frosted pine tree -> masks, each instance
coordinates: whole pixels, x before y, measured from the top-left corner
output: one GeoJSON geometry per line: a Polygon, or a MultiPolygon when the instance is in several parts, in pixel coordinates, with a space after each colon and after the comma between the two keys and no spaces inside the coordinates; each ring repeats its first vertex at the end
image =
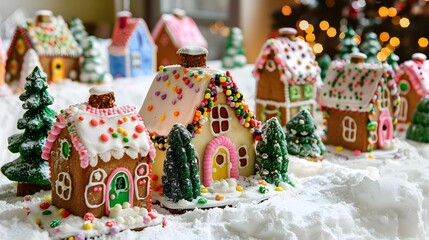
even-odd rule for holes
{"type": "Polygon", "coordinates": [[[320,57],[318,61],[321,71],[320,75],[322,80],[323,81],[326,76],[329,69],[329,67],[331,63],[331,59],[329,55],[327,54],[325,54],[321,57],[320,57]]]}
{"type": "Polygon", "coordinates": [[[399,60],[399,56],[397,55],[393,52],[391,52],[387,58],[387,63],[391,66],[395,73],[396,72],[399,70],[399,66],[398,62],[399,60]]]}
{"type": "Polygon", "coordinates": [[[269,183],[273,184],[278,185],[282,182],[286,182],[293,186],[295,185],[289,180],[287,173],[289,160],[288,159],[288,154],[285,137],[284,133],[277,119],[278,118],[273,117],[266,122],[262,128],[262,139],[257,143],[256,152],[256,165],[255,163],[256,172],[265,180],[269,183]]]}
{"type": "Polygon", "coordinates": [[[229,68],[240,67],[244,66],[247,62],[243,45],[243,35],[241,29],[236,27],[232,27],[230,31],[229,35],[226,42],[225,55],[222,60],[222,64],[223,68],[229,68]]]}
{"type": "Polygon", "coordinates": [[[80,18],[73,18],[70,22],[70,26],[69,28],[73,35],[73,36],[77,42],[77,43],[81,45],[83,40],[88,36],[88,34],[80,18]]]}
{"type": "Polygon", "coordinates": [[[286,137],[288,149],[289,154],[295,155],[309,159],[314,161],[321,160],[326,152],[325,147],[315,132],[317,127],[310,113],[307,109],[302,109],[299,113],[294,116],[286,125],[286,137]]]}
{"type": "Polygon", "coordinates": [[[98,83],[111,80],[112,78],[105,65],[102,59],[100,45],[98,41],[95,37],[91,36],[87,38],[82,42],[84,60],[83,61],[81,69],[80,80],[84,82],[98,83]]]}
{"type": "Polygon", "coordinates": [[[413,116],[412,122],[411,123],[407,130],[406,137],[407,139],[416,141],[418,142],[429,143],[429,96],[425,96],[418,105],[413,116]]]}
{"type": "Polygon", "coordinates": [[[194,147],[191,143],[192,137],[188,130],[182,124],[175,124],[170,132],[168,136],[168,146],[166,155],[166,159],[164,162],[164,174],[162,178],[163,191],[166,197],[176,202],[183,199],[191,201],[200,195],[200,184],[199,169],[194,147]]]}
{"type": "Polygon", "coordinates": [[[359,52],[359,50],[357,46],[358,45],[354,38],[356,34],[356,33],[353,28],[349,25],[346,30],[345,35],[343,39],[340,39],[340,46],[338,56],[337,54],[336,59],[340,59],[349,60],[350,58],[350,54],[355,52],[359,52]]]}
{"type": "Polygon", "coordinates": [[[373,63],[378,63],[380,62],[378,58],[377,57],[378,52],[381,50],[381,46],[379,42],[378,43],[378,38],[377,34],[373,32],[368,32],[370,33],[367,33],[364,40],[360,46],[361,52],[366,54],[367,56],[366,62],[373,63]]]}
{"type": "Polygon", "coordinates": [[[20,74],[19,86],[17,86],[21,89],[24,89],[24,87],[27,81],[26,79],[33,71],[35,67],[37,67],[42,68],[40,63],[38,54],[36,53],[34,49],[30,48],[31,49],[28,49],[24,56],[24,58],[20,74]]]}
{"type": "Polygon", "coordinates": [[[38,191],[43,187],[37,188],[37,186],[50,186],[50,178],[48,162],[41,157],[43,147],[46,141],[48,131],[53,126],[55,112],[48,106],[53,104],[53,97],[49,94],[48,89],[47,78],[40,68],[36,67],[31,74],[27,77],[27,81],[23,92],[19,97],[23,102],[22,107],[27,110],[17,123],[17,128],[25,132],[13,135],[8,138],[8,149],[13,153],[19,153],[19,157],[13,161],[8,163],[1,167],[1,172],[9,179],[13,181],[18,181],[18,188],[17,195],[21,195],[20,192],[24,195],[33,193],[38,191]],[[35,192],[28,192],[31,188],[35,192]]]}

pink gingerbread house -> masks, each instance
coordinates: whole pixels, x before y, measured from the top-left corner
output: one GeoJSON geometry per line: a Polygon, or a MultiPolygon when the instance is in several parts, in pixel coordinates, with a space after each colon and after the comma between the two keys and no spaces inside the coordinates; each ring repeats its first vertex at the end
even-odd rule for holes
{"type": "Polygon", "coordinates": [[[207,42],[206,40],[200,31],[197,25],[191,17],[187,16],[184,10],[180,9],[174,9],[172,14],[163,14],[159,21],[155,26],[152,32],[152,36],[158,48],[157,57],[157,66],[163,66],[175,64],[180,64],[180,59],[176,53],[180,48],[191,45],[207,48],[207,42]]]}
{"type": "Polygon", "coordinates": [[[398,122],[399,124],[398,129],[401,131],[405,130],[407,126],[410,122],[412,118],[414,111],[421,99],[429,93],[429,60],[426,60],[426,55],[420,53],[416,53],[412,55],[412,59],[405,62],[401,64],[397,73],[396,72],[395,80],[397,84],[401,100],[400,103],[400,108],[398,118],[398,122]]]}

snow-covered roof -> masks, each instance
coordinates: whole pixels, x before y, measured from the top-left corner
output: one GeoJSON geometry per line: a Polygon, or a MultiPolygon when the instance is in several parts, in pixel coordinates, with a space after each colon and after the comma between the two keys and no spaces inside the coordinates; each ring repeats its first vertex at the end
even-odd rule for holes
{"type": "Polygon", "coordinates": [[[152,35],[154,39],[158,38],[165,25],[166,30],[177,49],[186,46],[190,45],[201,46],[207,48],[207,42],[206,40],[200,31],[197,25],[191,17],[185,15],[181,16],[170,14],[163,14],[162,16],[152,31],[152,35]]]}
{"type": "MultiPolygon", "coordinates": [[[[377,92],[381,92],[383,81],[387,81],[386,79],[389,74],[393,74],[390,68],[387,64],[363,63],[349,63],[342,60],[332,62],[320,92],[320,104],[325,107],[350,111],[367,112],[372,109],[378,96],[377,92]]],[[[389,85],[394,83],[388,83],[388,88],[395,86],[389,86],[389,85]]],[[[398,94],[393,92],[390,94],[398,94]]]]}
{"type": "Polygon", "coordinates": [[[274,51],[274,63],[280,71],[281,79],[285,84],[297,84],[312,83],[320,81],[320,72],[321,72],[312,49],[307,42],[299,38],[292,40],[287,37],[281,37],[277,38],[268,39],[263,46],[258,58],[257,59],[253,73],[258,81],[268,60],[271,60],[267,57],[274,51]]]}
{"type": "Polygon", "coordinates": [[[261,127],[261,123],[255,119],[254,114],[250,112],[242,94],[229,74],[218,70],[205,67],[201,68],[185,68],[179,65],[173,65],[162,68],[155,77],[143,103],[140,113],[148,129],[152,134],[160,136],[167,136],[169,132],[175,123],[181,123],[195,134],[200,127],[207,121],[207,110],[212,108],[217,99],[217,93],[224,92],[227,96],[227,103],[234,111],[240,107],[240,113],[238,117],[241,124],[253,131],[261,127]],[[189,129],[189,124],[193,124],[193,129],[189,129]]]}
{"type": "Polygon", "coordinates": [[[74,38],[72,34],[69,30],[63,18],[60,16],[57,17],[51,16],[51,23],[36,23],[32,22],[25,27],[25,36],[30,40],[33,47],[40,56],[46,55],[49,56],[72,56],[76,57],[82,55],[82,50],[74,38]]]}
{"type": "Polygon", "coordinates": [[[152,46],[156,47],[151,34],[145,21],[141,18],[132,18],[130,17],[126,19],[126,25],[122,28],[121,29],[119,21],[120,20],[116,21],[113,32],[112,39],[111,47],[115,47],[122,48],[127,47],[128,43],[138,26],[142,27],[148,39],[152,46]]]}
{"type": "Polygon", "coordinates": [[[145,126],[134,106],[127,106],[102,109],[95,108],[86,103],[71,106],[57,115],[57,121],[49,132],[45,146],[42,155],[44,159],[49,160],[53,144],[62,130],[67,127],[71,137],[74,147],[79,155],[80,161],[80,166],[84,168],[97,165],[99,156],[105,162],[110,161],[112,157],[116,159],[121,159],[126,154],[133,158],[137,158],[138,154],[142,156],[149,156],[151,160],[155,158],[155,150],[145,126]]]}
{"type": "Polygon", "coordinates": [[[416,91],[420,96],[424,96],[429,94],[429,60],[426,60],[426,56],[423,54],[413,54],[413,59],[406,61],[400,65],[400,67],[395,77],[395,81],[398,82],[402,79],[404,74],[407,74],[409,79],[411,83],[414,87],[416,91]]]}

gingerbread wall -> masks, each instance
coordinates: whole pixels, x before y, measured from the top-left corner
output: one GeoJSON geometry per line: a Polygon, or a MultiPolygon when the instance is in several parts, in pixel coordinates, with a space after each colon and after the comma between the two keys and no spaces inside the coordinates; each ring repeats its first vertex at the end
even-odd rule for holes
{"type": "MultiPolygon", "coordinates": [[[[18,34],[13,40],[8,50],[13,52],[12,53],[7,59],[6,64],[6,71],[10,77],[6,77],[6,83],[10,83],[16,80],[18,81],[20,78],[20,74],[24,56],[28,49],[24,43],[24,50],[22,54],[20,54],[15,50],[17,41],[16,40],[19,36],[24,37],[20,34],[18,34]],[[18,64],[18,68],[17,69],[16,74],[11,74],[11,65],[12,59],[16,59],[18,64]]],[[[15,34],[17,34],[16,31],[15,34]]]]}
{"type": "Polygon", "coordinates": [[[157,56],[157,68],[160,66],[165,66],[169,65],[178,64],[180,63],[180,58],[178,54],[176,54],[178,48],[175,47],[171,37],[166,30],[166,26],[164,24],[164,26],[161,31],[161,32],[158,36],[158,38],[154,39],[155,42],[158,47],[157,56]]]}
{"type": "Polygon", "coordinates": [[[415,89],[414,85],[411,83],[407,74],[404,74],[400,80],[406,80],[408,83],[410,87],[409,92],[405,94],[400,91],[400,89],[398,89],[402,102],[402,99],[406,99],[406,100],[408,104],[408,109],[406,119],[407,120],[403,121],[399,120],[400,123],[408,123],[412,121],[413,115],[418,104],[421,100],[422,98],[417,92],[415,89]]]}
{"type": "MultiPolygon", "coordinates": [[[[94,167],[81,168],[80,163],[79,155],[72,145],[70,145],[70,156],[68,160],[63,160],[60,158],[61,150],[61,143],[62,139],[66,139],[70,143],[72,142],[67,129],[63,129],[54,143],[52,148],[50,162],[52,190],[52,204],[60,208],[64,208],[70,211],[72,214],[83,217],[85,213],[89,212],[93,213],[95,217],[100,217],[106,214],[105,210],[106,198],[105,203],[96,208],[88,208],[85,202],[85,188],[89,181],[91,173],[95,170],[101,168],[108,174],[104,182],[107,186],[107,179],[112,172],[117,168],[120,167],[128,169],[131,174],[134,178],[135,169],[137,165],[144,162],[149,163],[148,158],[141,158],[140,155],[137,159],[133,159],[125,154],[121,160],[113,159],[108,162],[104,162],[99,158],[96,166],[94,167]],[[66,172],[70,174],[72,181],[71,198],[68,200],[64,200],[60,198],[56,191],[55,183],[60,172],[66,172]]],[[[91,191],[90,198],[87,199],[91,204],[100,203],[102,202],[108,187],[107,187],[102,191],[91,191]]],[[[134,191],[133,198],[134,206],[150,208],[151,207],[150,192],[145,200],[137,200],[134,191]]],[[[141,186],[135,186],[135,188],[140,187],[140,191],[149,191],[151,190],[141,186]]],[[[134,181],[133,178],[129,180],[134,181]]]]}
{"type": "MultiPolygon", "coordinates": [[[[79,58],[71,57],[66,57],[62,56],[61,58],[64,64],[63,67],[65,75],[65,78],[69,78],[69,74],[72,70],[76,71],[77,76],[76,79],[71,79],[73,80],[77,80],[79,76],[80,67],[79,66],[79,58]]],[[[59,58],[57,56],[40,56],[39,59],[41,63],[43,70],[47,75],[48,79],[48,81],[52,81],[52,65],[51,67],[52,62],[55,58],[59,58]]]]}

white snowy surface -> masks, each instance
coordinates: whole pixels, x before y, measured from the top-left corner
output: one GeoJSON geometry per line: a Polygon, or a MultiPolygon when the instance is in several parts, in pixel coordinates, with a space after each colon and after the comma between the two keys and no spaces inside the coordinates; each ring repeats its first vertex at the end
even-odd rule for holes
{"type": "MultiPolygon", "coordinates": [[[[204,210],[196,210],[180,215],[171,215],[165,210],[154,207],[161,213],[167,216],[167,227],[161,226],[150,227],[138,233],[128,230],[106,239],[429,239],[429,149],[428,145],[405,142],[401,136],[395,149],[385,153],[375,151],[373,160],[366,154],[344,160],[342,156],[345,152],[331,152],[323,162],[314,163],[290,156],[289,173],[297,185],[297,194],[293,196],[279,195],[258,204],[240,204],[234,208],[204,210]]],[[[48,233],[29,223],[22,220],[22,199],[14,196],[14,184],[0,174],[0,239],[49,239],[48,233]]],[[[18,157],[7,150],[7,137],[17,132],[16,121],[24,113],[17,95],[0,97],[0,133],[0,166],[18,157]]],[[[150,85],[153,75],[138,79],[116,80],[109,85],[115,90],[117,105],[132,104],[140,107],[150,85]]],[[[49,88],[55,98],[54,109],[59,110],[73,104],[86,101],[89,96],[88,90],[91,86],[70,82],[66,82],[49,88]]],[[[254,107],[255,81],[251,75],[252,65],[244,68],[231,70],[232,75],[248,101],[249,106],[254,107]]],[[[219,62],[209,64],[209,66],[220,66],[219,62]]],[[[37,196],[42,197],[48,193],[38,193],[37,196]]]]}

